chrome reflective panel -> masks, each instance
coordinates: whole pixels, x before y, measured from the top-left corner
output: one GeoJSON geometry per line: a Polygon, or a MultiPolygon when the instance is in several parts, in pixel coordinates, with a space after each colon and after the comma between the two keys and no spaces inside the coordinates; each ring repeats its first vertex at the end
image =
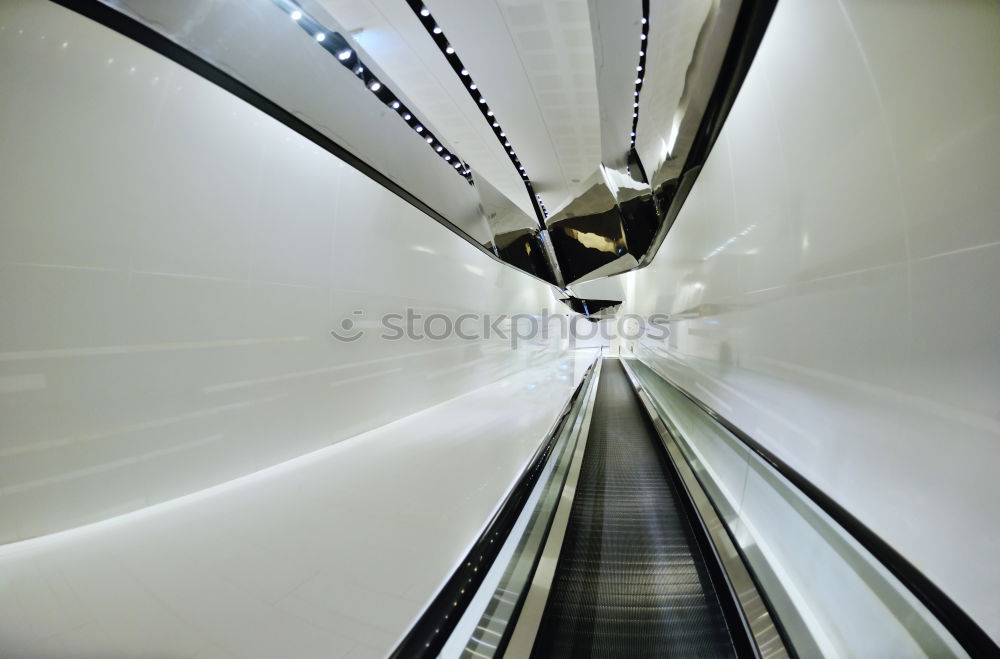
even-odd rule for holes
{"type": "MultiPolygon", "coordinates": [[[[157,50],[214,81],[228,77],[252,92],[239,95],[346,161],[483,250],[558,287],[620,273],[646,265],[662,241],[715,140],[773,9],[773,0],[694,2],[672,10],[667,3],[627,2],[609,13],[606,3],[591,2],[590,11],[602,121],[602,162],[555,213],[548,213],[537,196],[530,201],[546,225],[520,211],[530,205],[515,202],[480,176],[442,136],[322,5],[314,0],[248,0],[236,4],[225,0],[103,0],[105,4],[179,47],[180,54],[157,50]],[[676,27],[677,12],[684,13],[683,29],[676,27]]],[[[458,56],[444,41],[437,39],[447,58],[458,56]]],[[[527,182],[525,170],[511,153],[513,165],[527,182]]],[[[78,2],[57,0],[72,8],[78,2]]]]}
{"type": "Polygon", "coordinates": [[[585,299],[574,297],[569,297],[560,300],[574,311],[591,318],[601,318],[612,317],[619,309],[623,301],[617,300],[585,299]]]}
{"type": "MultiPolygon", "coordinates": [[[[578,189],[576,196],[548,219],[553,245],[567,283],[578,283],[625,272],[647,264],[663,239],[714,140],[715,126],[725,116],[714,106],[735,94],[729,76],[734,65],[723,66],[727,58],[732,59],[730,44],[743,3],[735,0],[720,3],[696,2],[679,7],[647,2],[623,3],[611,12],[605,4],[590,2],[595,54],[598,58],[598,88],[602,119],[602,167],[578,189]],[[621,47],[633,43],[636,50],[621,47]]],[[[746,2],[751,9],[762,3],[746,2]]]]}
{"type": "Polygon", "coordinates": [[[637,191],[633,186],[633,181],[619,177],[615,171],[600,167],[595,173],[580,185],[579,191],[572,200],[547,220],[553,247],[567,284],[626,271],[635,267],[644,252],[631,243],[631,220],[624,217],[617,193],[631,202],[645,193],[646,198],[651,198],[647,186],[640,185],[637,191]]]}
{"type": "Polygon", "coordinates": [[[723,0],[716,3],[693,3],[672,8],[654,2],[649,13],[650,35],[646,45],[651,64],[644,73],[644,84],[656,92],[647,92],[639,110],[635,150],[645,168],[661,221],[639,266],[645,266],[651,261],[675,219],[717,138],[773,12],[776,0],[723,0]],[[678,66],[684,66],[683,86],[670,88],[678,66]],[[671,25],[686,24],[700,25],[699,31],[671,31],[671,25]]]}
{"type": "Polygon", "coordinates": [[[488,248],[493,250],[495,237],[519,231],[537,232],[539,228],[536,219],[530,216],[483,177],[475,176],[473,180],[479,196],[479,210],[489,230],[488,248]]]}

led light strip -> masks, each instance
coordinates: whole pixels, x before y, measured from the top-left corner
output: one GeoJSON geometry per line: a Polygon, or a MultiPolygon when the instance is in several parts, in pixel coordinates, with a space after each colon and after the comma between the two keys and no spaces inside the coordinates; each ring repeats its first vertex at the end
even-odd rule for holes
{"type": "Polygon", "coordinates": [[[415,132],[419,134],[433,151],[471,184],[473,183],[470,167],[464,160],[444,146],[424,125],[383,82],[378,79],[361,60],[358,55],[341,34],[327,29],[315,19],[310,16],[291,0],[272,0],[284,12],[344,67],[352,71],[377,98],[396,112],[415,132]]]}
{"type": "Polygon", "coordinates": [[[458,76],[484,117],[490,124],[494,133],[521,177],[528,192],[540,224],[544,229],[544,219],[549,216],[539,195],[535,193],[531,182],[514,149],[486,100],[471,77],[470,73],[458,56],[454,48],[443,34],[443,30],[434,20],[429,10],[423,5],[422,0],[406,0],[458,76]]]}
{"type": "Polygon", "coordinates": [[[642,0],[642,11],[640,40],[639,61],[636,68],[637,74],[635,82],[633,113],[630,136],[630,149],[634,149],[635,147],[639,108],[640,93],[643,85],[643,79],[645,74],[646,62],[647,41],[649,26],[649,0],[642,0]]]}

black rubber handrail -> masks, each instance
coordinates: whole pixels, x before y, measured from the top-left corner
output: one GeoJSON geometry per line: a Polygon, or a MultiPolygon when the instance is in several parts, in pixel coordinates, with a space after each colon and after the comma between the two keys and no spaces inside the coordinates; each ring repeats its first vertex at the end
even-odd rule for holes
{"type": "Polygon", "coordinates": [[[560,415],[518,479],[456,570],[430,603],[389,657],[395,658],[436,657],[472,600],[519,516],[551,454],[576,401],[585,390],[597,364],[596,359],[589,367],[561,411],[560,415]]]}
{"type": "Polygon", "coordinates": [[[972,657],[1000,657],[1000,648],[984,630],[943,591],[895,549],[856,517],[800,473],[758,442],[732,422],[670,378],[637,357],[646,368],[678,391],[723,427],[794,486],[836,522],[897,578],[942,624],[972,657]]]}

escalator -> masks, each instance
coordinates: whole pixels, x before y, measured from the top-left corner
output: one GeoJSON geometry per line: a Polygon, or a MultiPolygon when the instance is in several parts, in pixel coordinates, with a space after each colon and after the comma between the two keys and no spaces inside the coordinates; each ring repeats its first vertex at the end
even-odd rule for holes
{"type": "Polygon", "coordinates": [[[536,657],[638,657],[651,656],[706,657],[736,656],[736,648],[718,595],[665,453],[619,360],[607,359],[603,364],[588,439],[565,538],[532,655],[536,657]]]}
{"type": "Polygon", "coordinates": [[[856,521],[831,504],[794,470],[677,384],[639,359],[598,358],[560,414],[559,420],[450,579],[400,640],[392,657],[456,657],[478,659],[501,657],[752,657],[762,659],[857,656],[956,657],[1000,656],[1000,648],[935,586],[880,544],[856,521]]]}

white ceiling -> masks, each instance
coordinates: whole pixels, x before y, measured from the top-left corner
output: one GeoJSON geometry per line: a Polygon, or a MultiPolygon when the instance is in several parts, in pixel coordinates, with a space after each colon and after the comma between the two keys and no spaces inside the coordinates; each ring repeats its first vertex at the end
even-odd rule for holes
{"type": "MultiPolygon", "coordinates": [[[[601,142],[594,57],[587,0],[427,0],[427,5],[490,105],[547,208],[561,206],[578,182],[594,173],[601,161],[601,142]]],[[[352,32],[356,41],[441,136],[484,177],[530,215],[534,215],[521,178],[467,90],[407,4],[401,0],[317,0],[333,17],[352,32]]]]}

